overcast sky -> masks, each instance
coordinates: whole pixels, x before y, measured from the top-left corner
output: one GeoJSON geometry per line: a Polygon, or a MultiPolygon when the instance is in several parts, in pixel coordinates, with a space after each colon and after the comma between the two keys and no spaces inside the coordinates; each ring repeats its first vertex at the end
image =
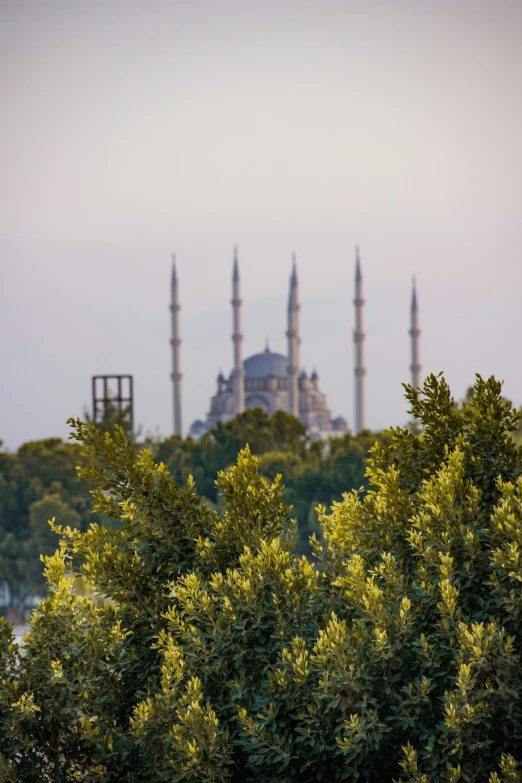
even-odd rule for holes
{"type": "Polygon", "coordinates": [[[505,379],[505,395],[522,405],[522,54],[522,2],[518,0],[219,0],[2,0],[0,7],[0,311],[1,345],[0,436],[12,450],[26,440],[67,434],[66,419],[90,405],[90,377],[97,373],[132,373],[135,379],[136,417],[146,430],[168,436],[172,430],[168,301],[171,252],[176,251],[182,303],[183,426],[206,415],[218,371],[231,371],[231,280],[233,245],[238,246],[242,284],[245,357],[263,349],[266,333],[274,350],[285,352],[285,317],[292,252],[297,254],[301,301],[302,361],[308,372],[316,367],[333,413],[353,421],[353,280],[355,243],[360,244],[366,302],[367,425],[374,429],[406,422],[401,382],[409,379],[409,309],[412,273],[418,277],[423,373],[444,371],[456,396],[461,398],[477,372],[505,379]]]}

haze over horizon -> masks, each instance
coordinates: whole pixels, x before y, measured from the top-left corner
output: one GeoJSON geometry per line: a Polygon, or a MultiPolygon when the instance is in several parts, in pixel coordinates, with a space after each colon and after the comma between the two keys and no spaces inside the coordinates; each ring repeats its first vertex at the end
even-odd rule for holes
{"type": "Polygon", "coordinates": [[[522,405],[521,323],[522,257],[522,69],[520,0],[436,0],[322,0],[268,0],[260,4],[163,1],[4,0],[0,7],[0,94],[5,111],[0,129],[0,223],[2,368],[0,437],[11,450],[27,440],[67,435],[66,419],[90,407],[90,377],[97,373],[132,373],[135,379],[136,419],[148,431],[169,435],[172,430],[169,291],[171,255],[176,254],[182,309],[183,429],[206,415],[218,372],[232,369],[231,281],[233,246],[238,245],[243,301],[244,357],[263,350],[267,333],[273,350],[286,354],[286,307],[292,252],[296,252],[300,286],[302,361],[307,372],[316,367],[332,413],[353,422],[353,281],[355,244],[360,244],[366,306],[367,425],[373,429],[404,423],[407,417],[401,382],[410,380],[409,310],[412,274],[417,275],[423,373],[444,371],[455,397],[462,398],[478,372],[505,380],[505,396],[522,405]]]}

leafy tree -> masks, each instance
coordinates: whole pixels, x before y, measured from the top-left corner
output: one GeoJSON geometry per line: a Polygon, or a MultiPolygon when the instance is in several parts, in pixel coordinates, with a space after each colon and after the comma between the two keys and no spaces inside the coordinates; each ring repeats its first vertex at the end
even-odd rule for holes
{"type": "Polygon", "coordinates": [[[296,418],[282,411],[277,412],[271,416],[261,409],[245,410],[245,412],[226,422],[220,422],[197,442],[188,437],[185,441],[179,436],[174,436],[160,443],[155,452],[156,459],[165,462],[175,479],[182,482],[192,475],[200,492],[215,503],[218,499],[215,478],[217,473],[235,462],[238,452],[248,444],[251,453],[259,455],[274,451],[291,454],[303,458],[310,445],[305,426],[296,418]]]}
{"type": "Polygon", "coordinates": [[[131,440],[135,435],[139,435],[140,431],[133,433],[132,408],[130,404],[124,405],[118,403],[117,394],[113,391],[108,390],[108,397],[102,402],[97,403],[102,406],[102,415],[100,416],[99,407],[97,414],[97,421],[95,422],[93,417],[87,408],[84,408],[83,416],[86,422],[94,424],[105,432],[112,432],[115,426],[120,426],[131,440]]]}
{"type": "Polygon", "coordinates": [[[219,422],[212,431],[212,438],[222,451],[228,451],[230,463],[236,460],[238,451],[248,442],[252,454],[262,454],[272,450],[279,451],[289,451],[302,456],[309,441],[305,425],[296,418],[282,411],[278,411],[270,416],[262,409],[258,408],[241,413],[233,419],[225,423],[219,422]]]}
{"type": "Polygon", "coordinates": [[[261,457],[261,471],[271,481],[279,471],[285,475],[285,500],[292,508],[299,525],[300,534],[299,551],[309,553],[308,538],[310,519],[315,519],[315,506],[319,503],[329,505],[334,500],[340,500],[344,491],[368,486],[365,474],[368,449],[377,441],[384,442],[387,438],[380,433],[365,432],[356,436],[348,435],[330,439],[326,444],[321,441],[311,441],[307,435],[305,426],[297,419],[281,411],[270,416],[260,408],[246,411],[226,423],[219,423],[199,441],[174,436],[158,444],[154,452],[155,459],[166,463],[174,479],[181,484],[192,474],[199,492],[219,506],[218,488],[214,480],[215,474],[234,463],[238,452],[247,445],[252,453],[261,457]]]}
{"type": "Polygon", "coordinates": [[[45,587],[39,555],[52,553],[56,546],[56,539],[49,529],[48,520],[54,516],[86,530],[93,517],[89,487],[78,479],[76,468],[82,461],[79,445],[65,442],[57,438],[26,443],[14,454],[0,452],[0,583],[7,584],[10,597],[8,614],[19,622],[22,618],[26,599],[32,593],[38,594],[45,587]]]}
{"type": "Polygon", "coordinates": [[[121,521],[119,529],[55,527],[61,538],[61,550],[45,560],[50,592],[34,614],[21,657],[6,624],[0,624],[0,779],[8,781],[150,781],[310,783],[314,781],[368,780],[377,783],[501,782],[522,780],[522,688],[519,677],[522,646],[522,456],[511,437],[519,416],[501,396],[499,382],[477,378],[473,396],[459,408],[442,377],[428,377],[421,394],[409,387],[406,393],[421,430],[395,429],[372,452],[368,492],[354,491],[319,514],[323,537],[313,543],[319,567],[291,552],[296,530],[289,518],[279,477],[272,484],[259,474],[259,460],[246,449],[217,479],[225,510],[219,515],[197,495],[192,480],[178,486],[164,464],[155,464],[147,449],[138,454],[119,429],[112,435],[74,421],[74,437],[83,443],[86,465],[80,472],[92,485],[95,511],[121,521]],[[76,560],[85,579],[109,600],[100,605],[74,592],[70,573],[76,560]]]}
{"type": "MultiPolygon", "coordinates": [[[[309,537],[312,532],[320,533],[314,508],[318,503],[327,504],[340,499],[346,489],[367,485],[364,475],[367,448],[382,435],[364,435],[331,440],[327,447],[322,442],[311,442],[302,423],[282,411],[270,416],[260,409],[247,411],[229,422],[220,424],[200,441],[176,437],[149,443],[156,460],[165,462],[176,482],[182,484],[192,474],[198,490],[218,511],[223,510],[215,480],[216,473],[232,465],[239,450],[248,443],[252,452],[262,456],[262,473],[272,480],[278,471],[284,473],[286,482],[285,501],[292,506],[299,524],[300,538],[296,545],[298,551],[310,555],[309,537]]],[[[48,554],[54,546],[47,523],[48,518],[71,519],[68,523],[85,530],[93,518],[108,527],[117,523],[107,517],[93,516],[87,486],[78,479],[75,468],[84,462],[77,445],[53,438],[24,444],[15,454],[0,453],[0,583],[8,585],[11,600],[7,610],[10,617],[21,621],[28,595],[42,592],[44,581],[38,553],[48,554]],[[50,507],[31,521],[31,507],[50,495],[54,497],[56,515],[50,507]]],[[[113,432],[115,424],[121,424],[127,433],[129,425],[127,410],[121,416],[116,405],[109,400],[104,419],[98,426],[102,431],[113,432]]],[[[139,448],[135,434],[135,451],[139,448]]]]}
{"type": "Polygon", "coordinates": [[[46,589],[46,583],[41,569],[40,555],[52,555],[56,548],[56,539],[47,522],[55,516],[68,525],[80,526],[81,520],[80,515],[66,503],[58,493],[44,495],[40,500],[33,502],[29,508],[29,524],[26,538],[21,538],[13,533],[7,533],[0,543],[0,573],[7,584],[11,595],[10,607],[13,617],[19,617],[25,601],[31,593],[38,593],[46,589]]]}
{"type": "Polygon", "coordinates": [[[517,428],[513,434],[513,438],[515,442],[518,446],[522,446],[522,407],[519,411],[519,415],[520,417],[517,428]]]}

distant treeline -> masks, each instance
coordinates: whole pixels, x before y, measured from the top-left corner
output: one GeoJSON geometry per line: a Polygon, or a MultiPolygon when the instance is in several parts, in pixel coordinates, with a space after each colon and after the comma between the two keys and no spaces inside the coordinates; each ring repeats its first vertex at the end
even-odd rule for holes
{"type": "Polygon", "coordinates": [[[155,459],[166,464],[177,482],[183,482],[190,473],[194,478],[199,491],[220,509],[220,499],[215,481],[217,472],[234,463],[240,449],[248,443],[253,454],[261,457],[261,471],[271,481],[277,473],[282,474],[285,487],[285,502],[293,507],[292,513],[299,523],[301,551],[306,551],[308,539],[312,532],[319,532],[315,508],[319,505],[329,506],[335,500],[340,500],[343,493],[366,486],[365,472],[368,450],[378,441],[382,442],[386,435],[366,431],[356,436],[350,434],[324,441],[310,439],[303,424],[297,419],[281,411],[270,416],[260,409],[246,411],[226,423],[220,423],[198,441],[174,436],[159,443],[155,450],[155,459]]]}
{"type": "MultiPolygon", "coordinates": [[[[376,443],[390,443],[390,433],[365,431],[355,436],[349,434],[324,442],[311,439],[299,420],[283,412],[269,416],[260,409],[247,411],[226,423],[219,423],[199,440],[174,436],[166,439],[136,438],[136,449],[148,448],[156,461],[167,465],[176,482],[183,483],[192,475],[198,490],[219,512],[223,508],[216,483],[217,473],[234,464],[239,451],[248,443],[253,454],[261,457],[261,472],[271,481],[279,472],[283,477],[285,502],[292,507],[291,515],[299,522],[299,540],[296,546],[297,552],[309,554],[309,538],[312,533],[320,534],[316,509],[342,499],[343,492],[369,488],[365,474],[369,449],[376,443]]],[[[0,613],[6,613],[14,619],[21,619],[29,597],[45,590],[40,555],[53,554],[59,542],[47,523],[54,516],[59,524],[85,530],[93,522],[112,527],[115,521],[93,513],[89,486],[77,476],[76,467],[86,463],[78,444],[53,438],[25,443],[13,454],[0,449],[0,613]]],[[[100,426],[109,431],[118,423],[127,431],[130,423],[109,406],[106,421],[100,426]]],[[[522,446],[522,423],[513,438],[522,446]]],[[[473,393],[471,389],[466,396],[467,402],[473,393]]]]}
{"type": "MultiPolygon", "coordinates": [[[[297,545],[298,552],[308,552],[308,537],[319,530],[315,508],[341,499],[343,493],[366,486],[365,472],[368,449],[377,441],[383,442],[387,437],[381,433],[364,432],[356,436],[348,434],[325,442],[312,440],[307,436],[305,425],[282,411],[270,416],[259,409],[247,411],[227,423],[220,423],[198,441],[174,436],[164,440],[138,439],[136,449],[150,448],[155,460],[166,464],[177,482],[184,483],[191,474],[201,494],[220,511],[221,503],[215,481],[218,472],[235,463],[239,450],[248,443],[253,454],[260,456],[263,474],[271,480],[281,472],[285,487],[285,500],[299,524],[300,539],[297,545]]],[[[15,454],[0,450],[0,605],[0,610],[17,620],[22,616],[28,597],[45,590],[40,554],[53,554],[58,542],[47,521],[54,517],[61,524],[85,530],[91,522],[113,525],[113,521],[92,513],[89,486],[77,478],[76,467],[85,463],[78,445],[55,438],[25,443],[15,454]]],[[[112,421],[105,424],[108,430],[114,425],[112,421]]]]}

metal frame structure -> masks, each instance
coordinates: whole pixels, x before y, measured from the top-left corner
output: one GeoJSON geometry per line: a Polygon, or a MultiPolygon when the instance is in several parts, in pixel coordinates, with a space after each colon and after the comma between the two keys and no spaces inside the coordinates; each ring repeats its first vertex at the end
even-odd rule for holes
{"type": "Polygon", "coordinates": [[[92,398],[93,414],[92,419],[94,424],[97,425],[101,423],[105,417],[108,405],[115,405],[121,417],[127,409],[129,413],[130,421],[130,431],[127,435],[132,436],[134,429],[133,383],[133,375],[98,375],[92,377],[92,398]],[[111,393],[111,385],[116,380],[117,394],[111,393]],[[102,387],[102,394],[98,394],[100,383],[102,387]],[[125,390],[129,393],[124,394],[125,390]]]}

